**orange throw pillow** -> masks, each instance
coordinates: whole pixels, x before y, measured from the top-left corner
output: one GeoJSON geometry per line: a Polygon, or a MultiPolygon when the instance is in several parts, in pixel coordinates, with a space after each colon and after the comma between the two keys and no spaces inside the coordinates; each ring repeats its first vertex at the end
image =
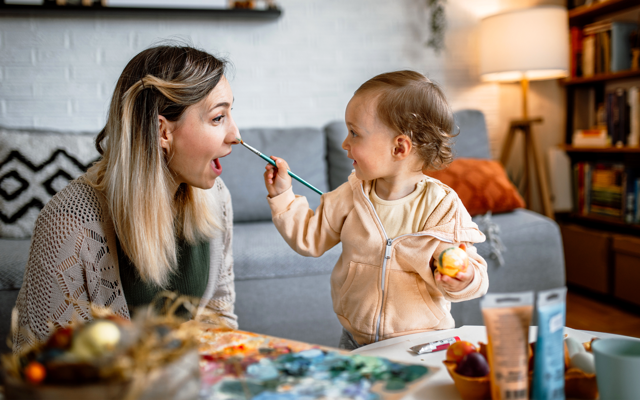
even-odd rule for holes
{"type": "Polygon", "coordinates": [[[525,208],[525,203],[515,187],[510,181],[503,167],[498,161],[482,159],[457,158],[448,167],[443,170],[427,172],[427,175],[439,180],[446,185],[452,188],[458,195],[472,217],[490,211],[494,213],[499,213],[511,211],[517,208],[525,208]]]}

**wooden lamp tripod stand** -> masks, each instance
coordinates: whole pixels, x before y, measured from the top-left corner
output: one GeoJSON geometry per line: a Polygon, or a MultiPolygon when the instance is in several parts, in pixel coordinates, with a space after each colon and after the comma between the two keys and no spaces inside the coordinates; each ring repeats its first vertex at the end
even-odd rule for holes
{"type": "Polygon", "coordinates": [[[528,118],[527,111],[527,95],[529,82],[525,77],[521,81],[522,91],[523,119],[511,121],[509,130],[506,137],[501,154],[500,161],[502,165],[506,167],[514,140],[517,132],[522,132],[523,136],[523,154],[524,172],[523,177],[525,201],[528,207],[530,207],[531,196],[530,167],[530,162],[533,161],[533,168],[537,184],[538,191],[545,216],[554,219],[553,210],[551,204],[546,175],[542,161],[538,154],[537,149],[536,139],[532,132],[532,123],[540,123],[544,120],[540,117],[534,118],[528,118]]]}

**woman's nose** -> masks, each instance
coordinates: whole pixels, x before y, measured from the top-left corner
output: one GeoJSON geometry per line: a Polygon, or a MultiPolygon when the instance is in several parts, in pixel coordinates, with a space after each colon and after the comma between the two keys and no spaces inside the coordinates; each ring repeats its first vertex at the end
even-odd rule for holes
{"type": "Polygon", "coordinates": [[[235,122],[232,118],[227,135],[227,142],[233,145],[236,144],[240,144],[240,141],[241,137],[239,131],[235,122]]]}

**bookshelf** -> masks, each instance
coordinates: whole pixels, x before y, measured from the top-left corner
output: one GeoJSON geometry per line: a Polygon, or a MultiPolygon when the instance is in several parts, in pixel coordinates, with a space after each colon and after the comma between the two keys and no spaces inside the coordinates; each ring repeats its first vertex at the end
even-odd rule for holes
{"type": "MultiPolygon", "coordinates": [[[[566,276],[568,285],[604,294],[613,301],[640,305],[640,291],[630,297],[624,292],[624,282],[632,278],[627,274],[632,270],[640,270],[640,256],[620,253],[619,241],[636,240],[640,249],[640,220],[636,214],[640,187],[640,146],[629,146],[630,132],[634,129],[640,131],[640,68],[632,69],[631,47],[635,47],[631,40],[625,43],[619,38],[628,38],[632,31],[640,28],[640,0],[594,0],[590,6],[579,6],[569,10],[570,77],[561,81],[566,94],[566,129],[565,142],[561,147],[569,157],[571,168],[571,181],[574,204],[570,212],[556,214],[556,219],[561,227],[565,249],[566,276]],[[598,140],[610,139],[599,147],[581,147],[574,144],[581,139],[585,143],[594,138],[598,140]],[[593,277],[585,278],[585,262],[591,269],[593,277]],[[632,125],[631,119],[634,112],[638,117],[632,125]],[[631,106],[630,99],[635,99],[635,105],[631,106]],[[583,136],[575,135],[580,130],[583,136]]],[[[580,0],[570,0],[568,4],[585,3],[580,0]]]]}

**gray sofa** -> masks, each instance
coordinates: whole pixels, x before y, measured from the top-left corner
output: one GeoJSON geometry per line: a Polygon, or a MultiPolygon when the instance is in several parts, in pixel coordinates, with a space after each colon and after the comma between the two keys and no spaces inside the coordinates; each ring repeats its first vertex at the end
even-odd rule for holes
{"type": "MultiPolygon", "coordinates": [[[[222,163],[224,170],[222,176],[231,193],[234,210],[234,250],[236,293],[236,309],[241,329],[330,346],[337,346],[342,328],[332,310],[329,277],[341,250],[339,245],[318,259],[301,257],[289,248],[272,224],[262,174],[266,163],[239,145],[222,163]]],[[[480,254],[487,260],[491,292],[510,292],[524,290],[541,290],[563,286],[565,282],[563,249],[559,228],[554,221],[528,210],[518,209],[512,212],[485,217],[473,217],[480,229],[492,239],[477,246],[480,254]],[[504,264],[500,265],[494,254],[500,238],[504,246],[504,264]]],[[[244,141],[266,153],[286,158],[292,170],[323,191],[332,190],[344,182],[351,171],[351,162],[340,146],[347,132],[343,122],[332,122],[323,128],[247,129],[241,131],[244,141]]],[[[5,338],[9,329],[11,311],[20,286],[29,248],[29,240],[0,239],[0,337],[5,338]]],[[[491,158],[484,115],[476,110],[463,110],[455,113],[460,130],[455,149],[456,157],[491,158]]],[[[483,323],[478,299],[452,305],[452,311],[457,326],[483,323]]],[[[312,207],[319,205],[319,196],[294,180],[294,192],[308,198],[312,207]]]]}

